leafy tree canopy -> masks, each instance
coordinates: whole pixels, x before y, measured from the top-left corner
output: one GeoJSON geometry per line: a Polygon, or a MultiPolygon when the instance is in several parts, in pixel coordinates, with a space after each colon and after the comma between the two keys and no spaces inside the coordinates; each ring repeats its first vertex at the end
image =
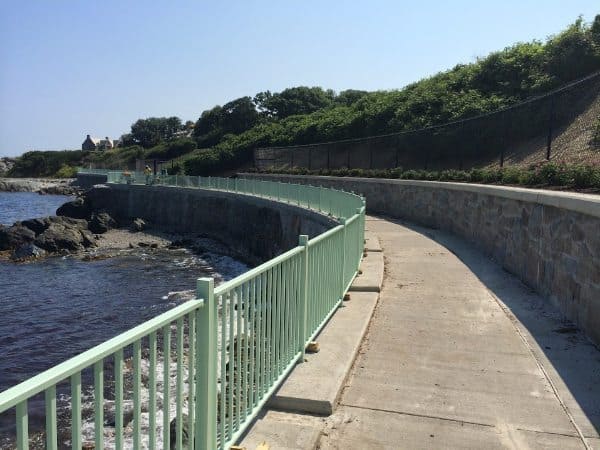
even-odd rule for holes
{"type": "Polygon", "coordinates": [[[150,118],[137,120],[131,127],[131,136],[134,144],[138,144],[145,148],[149,148],[158,145],[160,142],[172,140],[176,135],[176,133],[182,130],[182,121],[177,117],[152,117],[150,118]]]}

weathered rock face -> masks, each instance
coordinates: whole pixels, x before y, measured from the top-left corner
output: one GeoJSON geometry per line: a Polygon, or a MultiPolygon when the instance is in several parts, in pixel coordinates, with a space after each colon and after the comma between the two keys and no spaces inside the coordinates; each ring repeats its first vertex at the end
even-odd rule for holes
{"type": "Polygon", "coordinates": [[[139,218],[135,218],[132,222],[130,226],[130,229],[135,232],[139,232],[144,230],[146,227],[146,223],[143,219],[139,218]]]}
{"type": "Polygon", "coordinates": [[[56,212],[57,216],[63,216],[78,219],[85,219],[91,216],[92,211],[88,205],[83,198],[78,198],[74,200],[66,203],[59,207],[56,212]]]}
{"type": "Polygon", "coordinates": [[[93,233],[97,234],[101,234],[107,232],[108,230],[117,226],[116,222],[108,213],[104,212],[94,212],[91,216],[88,226],[89,230],[93,233]]]}
{"type": "Polygon", "coordinates": [[[16,223],[10,227],[0,227],[0,250],[12,250],[12,259],[20,259],[43,256],[47,252],[54,253],[66,251],[71,252],[82,250],[96,245],[94,238],[88,229],[88,224],[86,220],[58,216],[54,217],[38,218],[16,223]]]}
{"type": "Polygon", "coordinates": [[[15,158],[3,157],[4,158],[0,158],[0,176],[4,176],[13,166],[15,164],[16,160],[15,158]]]}
{"type": "Polygon", "coordinates": [[[94,245],[93,237],[87,229],[87,221],[67,218],[59,221],[51,220],[48,228],[36,237],[34,243],[39,247],[49,252],[58,252],[65,250],[70,252],[79,251],[94,245]]]}
{"type": "Polygon", "coordinates": [[[38,247],[32,243],[27,243],[29,244],[24,244],[16,249],[11,256],[11,259],[16,260],[22,260],[33,259],[42,257],[46,255],[46,251],[38,247]]]}
{"type": "Polygon", "coordinates": [[[4,227],[0,228],[0,250],[12,250],[21,246],[32,242],[35,238],[35,233],[29,229],[23,226],[18,221],[16,224],[10,227],[4,227]]]}

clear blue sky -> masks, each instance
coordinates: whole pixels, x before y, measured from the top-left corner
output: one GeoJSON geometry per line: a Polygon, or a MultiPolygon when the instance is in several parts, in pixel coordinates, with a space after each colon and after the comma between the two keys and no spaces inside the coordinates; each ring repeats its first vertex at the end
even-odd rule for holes
{"type": "Polygon", "coordinates": [[[3,0],[0,4],[0,156],[17,155],[32,149],[80,148],[85,135],[119,137],[140,117],[177,115],[184,120],[196,120],[204,109],[265,90],[277,91],[296,85],[320,86],[338,91],[350,88],[370,90],[395,89],[460,63],[465,63],[519,41],[542,40],[566,27],[581,14],[589,22],[600,9],[598,0],[478,1],[379,1],[359,2],[337,1],[245,1],[212,2],[190,1],[153,1],[3,0]]]}

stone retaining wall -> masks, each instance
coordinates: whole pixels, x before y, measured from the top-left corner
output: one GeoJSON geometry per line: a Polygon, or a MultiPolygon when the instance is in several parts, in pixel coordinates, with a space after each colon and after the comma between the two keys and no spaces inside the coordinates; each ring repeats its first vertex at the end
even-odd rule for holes
{"type": "Polygon", "coordinates": [[[307,234],[311,238],[336,225],[335,221],[324,215],[298,207],[255,197],[224,192],[180,187],[109,184],[95,187],[85,195],[94,210],[105,210],[118,220],[124,222],[132,218],[143,218],[161,230],[186,233],[191,232],[218,240],[228,246],[234,255],[252,264],[257,264],[270,259],[296,246],[299,234],[307,234]]]}
{"type": "Polygon", "coordinates": [[[77,176],[76,185],[83,189],[88,189],[92,187],[97,184],[106,183],[107,179],[107,175],[96,174],[78,173],[77,176]]]}
{"type": "Polygon", "coordinates": [[[505,187],[436,182],[327,177],[280,176],[244,174],[245,178],[258,177],[265,179],[326,186],[356,192],[366,196],[367,212],[405,219],[426,226],[450,231],[476,244],[504,267],[557,306],[565,316],[580,326],[596,343],[600,345],[600,196],[505,187]]]}

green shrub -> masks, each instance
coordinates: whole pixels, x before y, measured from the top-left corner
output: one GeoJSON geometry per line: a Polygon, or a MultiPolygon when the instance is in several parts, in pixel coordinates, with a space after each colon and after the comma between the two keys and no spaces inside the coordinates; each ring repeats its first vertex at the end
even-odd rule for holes
{"type": "Polygon", "coordinates": [[[54,177],[59,178],[75,178],[77,175],[77,169],[76,167],[63,164],[59,170],[54,174],[54,177]]]}
{"type": "Polygon", "coordinates": [[[506,168],[502,169],[501,174],[501,182],[505,184],[519,184],[519,180],[522,173],[522,170],[516,167],[506,168]]]}

